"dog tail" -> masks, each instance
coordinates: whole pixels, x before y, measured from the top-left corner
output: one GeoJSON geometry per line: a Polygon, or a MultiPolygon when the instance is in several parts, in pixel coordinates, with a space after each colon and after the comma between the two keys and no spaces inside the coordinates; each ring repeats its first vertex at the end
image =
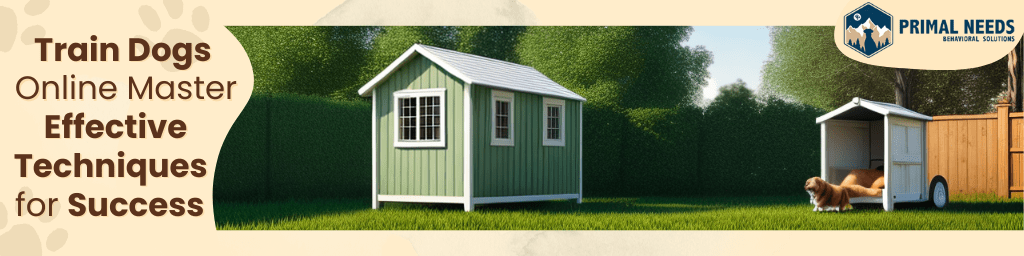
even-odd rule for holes
{"type": "Polygon", "coordinates": [[[882,197],[882,190],[875,188],[867,188],[860,185],[847,185],[843,186],[848,192],[850,198],[857,197],[882,197]]]}

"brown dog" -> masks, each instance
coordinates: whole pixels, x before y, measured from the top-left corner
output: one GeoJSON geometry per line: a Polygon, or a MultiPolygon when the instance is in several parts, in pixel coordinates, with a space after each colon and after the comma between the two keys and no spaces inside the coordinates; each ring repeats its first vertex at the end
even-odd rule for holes
{"type": "MultiPolygon", "coordinates": [[[[858,186],[862,188],[869,188],[869,190],[862,190],[867,194],[866,196],[881,197],[881,189],[885,187],[884,172],[880,170],[860,169],[854,169],[844,179],[840,185],[842,187],[851,187],[858,186]]],[[[854,198],[858,196],[850,196],[854,198]]]]}
{"type": "Polygon", "coordinates": [[[812,211],[844,211],[849,202],[850,195],[848,191],[842,187],[833,185],[818,177],[812,177],[806,181],[804,188],[811,195],[811,203],[816,206],[812,211]]]}
{"type": "MultiPolygon", "coordinates": [[[[813,177],[807,180],[804,187],[811,197],[811,203],[815,206],[814,211],[844,211],[849,204],[849,199],[853,197],[880,197],[882,192],[880,188],[873,188],[876,186],[884,187],[884,179],[874,179],[875,181],[871,188],[867,188],[859,184],[855,179],[851,180],[849,176],[854,176],[858,174],[851,173],[844,182],[843,185],[838,186],[829,183],[819,177],[813,177]]],[[[873,179],[863,179],[862,177],[861,181],[873,179]]]]}

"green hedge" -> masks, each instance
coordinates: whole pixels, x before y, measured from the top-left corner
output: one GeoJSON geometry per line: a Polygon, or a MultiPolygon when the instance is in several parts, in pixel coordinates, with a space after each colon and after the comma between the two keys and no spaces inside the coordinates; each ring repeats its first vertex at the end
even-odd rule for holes
{"type": "Polygon", "coordinates": [[[699,184],[694,178],[701,168],[700,149],[701,138],[700,127],[702,120],[702,110],[696,107],[679,107],[674,109],[647,108],[626,110],[624,114],[629,119],[621,135],[624,141],[620,154],[623,160],[619,170],[625,186],[617,192],[614,187],[598,188],[595,194],[622,195],[630,196],[639,195],[685,195],[693,193],[699,184]]]}
{"type": "Polygon", "coordinates": [[[750,99],[744,102],[734,102],[717,106],[713,104],[707,108],[704,118],[702,157],[702,171],[699,177],[704,186],[701,195],[732,195],[799,194],[804,193],[802,187],[805,180],[820,173],[820,129],[814,122],[815,118],[825,113],[809,106],[786,103],[780,100],[771,99],[764,103],[750,99]]]}
{"type": "Polygon", "coordinates": [[[241,200],[262,199],[267,195],[266,175],[268,160],[267,154],[267,127],[266,122],[267,98],[253,94],[243,110],[237,118],[225,138],[219,155],[214,173],[214,183],[213,190],[214,200],[241,200]]]}
{"type": "MultiPolygon", "coordinates": [[[[584,194],[590,196],[680,196],[703,195],[766,195],[799,194],[804,180],[819,173],[819,129],[813,120],[824,112],[815,108],[774,99],[757,101],[753,97],[712,104],[704,109],[696,107],[619,109],[588,103],[584,108],[584,194]]],[[[272,97],[254,94],[226,138],[217,165],[214,183],[214,200],[245,201],[354,197],[368,197],[371,183],[370,104],[364,101],[352,102],[289,94],[276,94],[272,97]]]]}
{"type": "Polygon", "coordinates": [[[214,200],[244,201],[277,200],[303,198],[344,198],[370,195],[370,125],[371,105],[364,101],[338,101],[315,96],[288,94],[261,95],[256,93],[251,99],[232,127],[223,145],[217,165],[214,182],[214,200]]]}

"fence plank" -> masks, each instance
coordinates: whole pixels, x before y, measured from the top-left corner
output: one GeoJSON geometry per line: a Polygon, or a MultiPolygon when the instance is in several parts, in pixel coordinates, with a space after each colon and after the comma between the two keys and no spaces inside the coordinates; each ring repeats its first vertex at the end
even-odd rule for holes
{"type": "Polygon", "coordinates": [[[978,151],[979,157],[978,168],[975,170],[978,174],[978,192],[983,193],[990,193],[987,186],[988,178],[988,155],[995,152],[988,152],[988,120],[979,120],[978,123],[979,130],[977,131],[978,139],[978,151]]]}
{"type": "Polygon", "coordinates": [[[983,184],[982,182],[978,182],[982,175],[981,160],[985,155],[978,154],[982,147],[979,147],[981,138],[977,133],[981,133],[981,128],[977,126],[982,122],[979,120],[969,120],[971,126],[970,131],[970,140],[968,146],[969,156],[968,169],[971,188],[969,190],[974,194],[980,193],[981,190],[979,184],[983,184]]]}
{"type": "Polygon", "coordinates": [[[956,187],[959,183],[957,178],[960,178],[956,174],[956,124],[955,120],[950,122],[946,122],[946,126],[948,129],[946,132],[946,175],[946,179],[949,183],[949,192],[957,191],[956,187]]]}
{"type": "Polygon", "coordinates": [[[998,187],[998,179],[997,152],[998,148],[996,135],[997,127],[997,119],[991,119],[987,121],[985,134],[987,139],[986,150],[987,151],[986,158],[987,165],[986,174],[986,189],[987,193],[997,193],[998,187]]]}
{"type": "Polygon", "coordinates": [[[999,195],[1004,197],[1009,196],[1009,182],[1008,178],[1009,174],[1009,156],[1008,151],[1009,145],[1008,134],[1009,136],[1008,126],[1009,122],[1008,117],[1008,104],[1001,104],[997,106],[997,134],[998,138],[997,143],[999,148],[997,150],[997,159],[999,183],[998,194],[999,195]]]}
{"type": "Polygon", "coordinates": [[[1011,126],[1009,127],[1010,137],[1013,142],[1010,147],[1011,158],[1013,161],[1009,167],[1012,172],[1010,175],[1010,184],[1012,192],[1018,192],[1024,190],[1024,163],[1024,152],[1020,152],[1024,146],[1024,130],[1024,118],[1017,117],[1009,119],[1011,126]]]}
{"type": "Polygon", "coordinates": [[[1011,118],[1011,126],[1010,130],[1013,143],[1011,144],[1011,148],[1014,148],[1015,150],[1019,150],[1024,147],[1024,135],[1021,130],[1024,128],[1024,118],[1011,118]]]}
{"type": "Polygon", "coordinates": [[[968,148],[968,121],[957,121],[958,130],[957,131],[957,170],[958,178],[959,182],[958,189],[961,193],[967,192],[968,178],[968,156],[967,152],[968,148]]]}
{"type": "Polygon", "coordinates": [[[1013,192],[1018,192],[1024,190],[1024,170],[1022,170],[1021,166],[1024,165],[1024,154],[1016,153],[1012,155],[1013,161],[1011,165],[1013,171],[1010,175],[1011,181],[1010,187],[1013,192]]]}

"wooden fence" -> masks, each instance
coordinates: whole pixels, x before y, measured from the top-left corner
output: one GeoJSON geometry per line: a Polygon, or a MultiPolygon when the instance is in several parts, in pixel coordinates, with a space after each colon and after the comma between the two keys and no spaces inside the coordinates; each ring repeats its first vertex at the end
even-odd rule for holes
{"type": "Polygon", "coordinates": [[[998,104],[996,113],[976,115],[935,116],[933,121],[927,124],[928,176],[941,175],[947,180],[951,194],[965,194],[988,193],[1006,197],[1020,197],[1024,191],[1024,155],[1021,150],[1024,146],[1024,119],[1021,112],[1009,113],[1009,104],[998,104]]]}

